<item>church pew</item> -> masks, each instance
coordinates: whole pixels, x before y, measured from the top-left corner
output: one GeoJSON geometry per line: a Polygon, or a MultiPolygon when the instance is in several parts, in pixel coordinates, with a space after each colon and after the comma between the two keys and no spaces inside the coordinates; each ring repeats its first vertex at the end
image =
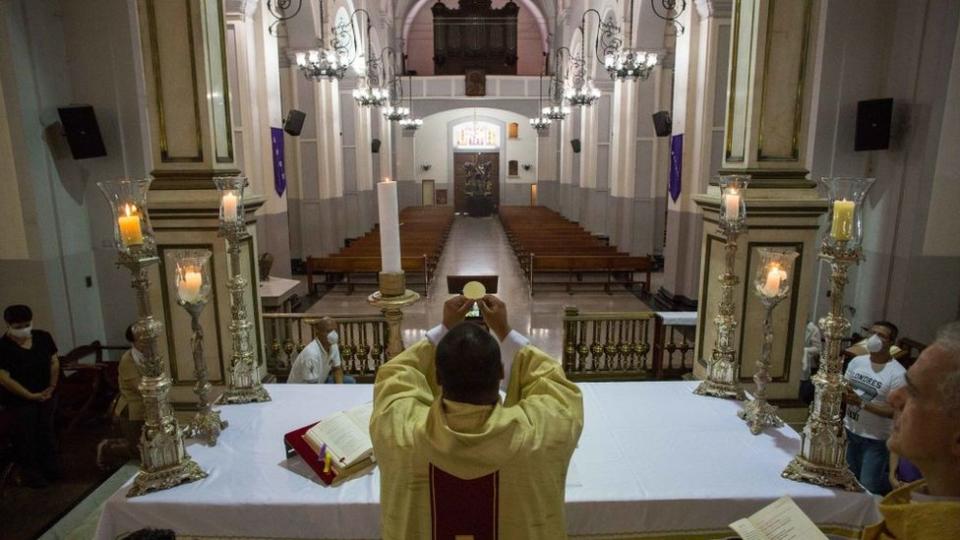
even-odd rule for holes
{"type": "MultiPolygon", "coordinates": [[[[366,275],[373,275],[375,280],[381,269],[382,261],[381,256],[349,256],[335,255],[330,257],[308,258],[307,263],[307,279],[308,291],[313,291],[313,277],[315,273],[325,277],[340,274],[344,276],[348,294],[352,294],[356,287],[356,277],[366,275]]],[[[408,256],[401,258],[401,267],[408,277],[423,275],[423,289],[426,298],[435,268],[430,263],[427,256],[408,256]]]]}
{"type": "MultiPolygon", "coordinates": [[[[645,279],[641,284],[644,292],[649,293],[652,263],[648,257],[639,257],[622,254],[611,256],[579,255],[560,254],[552,255],[541,255],[529,253],[527,264],[522,266],[529,280],[530,296],[534,294],[536,285],[564,285],[569,294],[574,283],[574,276],[578,277],[584,274],[597,274],[606,276],[606,281],[602,283],[604,291],[610,295],[610,285],[617,284],[631,287],[635,282],[633,278],[634,273],[645,273],[645,279]],[[553,279],[535,281],[535,275],[561,274],[567,276],[566,281],[553,279]]],[[[599,283],[582,283],[586,284],[601,284],[599,283]]]]}

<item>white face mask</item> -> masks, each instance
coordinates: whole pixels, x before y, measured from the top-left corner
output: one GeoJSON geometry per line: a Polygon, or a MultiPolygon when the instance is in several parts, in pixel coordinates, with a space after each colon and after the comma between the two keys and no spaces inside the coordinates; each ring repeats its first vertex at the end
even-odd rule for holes
{"type": "Polygon", "coordinates": [[[32,325],[28,325],[27,327],[19,329],[12,328],[8,328],[8,333],[13,337],[21,339],[26,339],[31,337],[32,325]]]}
{"type": "Polygon", "coordinates": [[[131,347],[131,353],[135,364],[139,366],[143,365],[145,361],[145,357],[143,353],[135,347],[131,347]]]}
{"type": "Polygon", "coordinates": [[[338,344],[339,340],[339,336],[337,332],[338,331],[333,330],[328,333],[326,337],[327,337],[328,342],[332,345],[334,345],[338,344]]]}
{"type": "Polygon", "coordinates": [[[878,335],[874,334],[867,339],[866,344],[867,351],[871,353],[876,353],[880,352],[883,348],[883,341],[878,335]]]}

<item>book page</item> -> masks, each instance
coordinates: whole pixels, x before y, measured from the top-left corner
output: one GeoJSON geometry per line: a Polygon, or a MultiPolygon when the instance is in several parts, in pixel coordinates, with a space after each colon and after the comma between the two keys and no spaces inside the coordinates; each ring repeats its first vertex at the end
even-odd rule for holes
{"type": "Polygon", "coordinates": [[[369,425],[373,410],[373,404],[372,401],[345,411],[345,414],[365,433],[367,433],[369,438],[369,425]]]}
{"type": "Polygon", "coordinates": [[[803,512],[790,497],[782,497],[749,517],[734,522],[729,526],[745,540],[827,540],[827,538],[803,512]]]}
{"type": "Polygon", "coordinates": [[[329,451],[331,451],[337,468],[346,468],[372,451],[372,443],[367,429],[360,430],[354,421],[344,413],[340,412],[322,421],[308,431],[303,437],[318,454],[322,445],[326,444],[329,451]]]}

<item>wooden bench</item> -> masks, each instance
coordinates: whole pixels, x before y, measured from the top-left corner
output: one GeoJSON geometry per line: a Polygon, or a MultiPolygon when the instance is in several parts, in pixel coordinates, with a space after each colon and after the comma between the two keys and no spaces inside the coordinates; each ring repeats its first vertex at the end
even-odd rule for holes
{"type": "MultiPolygon", "coordinates": [[[[424,296],[426,296],[445,243],[453,223],[453,208],[421,207],[405,208],[399,215],[401,250],[401,267],[407,275],[408,282],[420,284],[418,277],[422,276],[424,296]]],[[[376,276],[381,270],[380,229],[376,228],[359,238],[348,241],[347,245],[337,253],[322,257],[307,257],[306,266],[308,291],[312,293],[315,289],[314,274],[324,275],[324,284],[332,288],[343,281],[350,295],[358,284],[376,284],[376,276]],[[374,280],[367,282],[365,278],[374,275],[374,280]]]]}
{"type": "Polygon", "coordinates": [[[530,252],[524,269],[529,281],[530,295],[534,294],[536,285],[564,285],[568,293],[572,293],[572,286],[581,284],[588,285],[592,284],[582,282],[582,275],[587,274],[600,274],[606,277],[605,281],[595,283],[603,285],[603,289],[607,294],[611,294],[610,285],[617,284],[630,288],[636,283],[633,277],[634,273],[643,272],[646,278],[641,282],[642,290],[649,293],[650,287],[652,263],[648,257],[639,257],[623,254],[611,256],[573,255],[538,255],[530,252]],[[566,274],[567,280],[534,280],[537,274],[566,274]]]}
{"type": "Polygon", "coordinates": [[[602,285],[605,292],[611,293],[610,284],[624,285],[629,288],[635,283],[634,274],[640,272],[646,274],[642,283],[642,291],[649,293],[652,267],[652,260],[648,257],[631,256],[610,245],[606,238],[593,235],[578,224],[549,209],[542,207],[501,207],[500,217],[509,242],[528,281],[532,296],[537,285],[563,285],[569,293],[574,286],[591,286],[602,285]],[[584,281],[583,276],[597,273],[606,277],[605,281],[584,281]],[[565,281],[549,278],[559,274],[565,275],[565,281]]]}

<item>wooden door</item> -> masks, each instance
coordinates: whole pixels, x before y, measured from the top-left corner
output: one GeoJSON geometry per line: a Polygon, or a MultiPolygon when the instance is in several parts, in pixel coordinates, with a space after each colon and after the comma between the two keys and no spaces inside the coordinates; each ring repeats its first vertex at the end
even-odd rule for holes
{"type": "Polygon", "coordinates": [[[494,208],[498,208],[500,199],[499,170],[499,152],[465,153],[458,152],[453,154],[454,166],[454,207],[455,212],[467,212],[465,188],[467,175],[464,166],[467,162],[476,162],[477,159],[489,161],[491,165],[490,179],[492,180],[492,196],[494,208]]]}

